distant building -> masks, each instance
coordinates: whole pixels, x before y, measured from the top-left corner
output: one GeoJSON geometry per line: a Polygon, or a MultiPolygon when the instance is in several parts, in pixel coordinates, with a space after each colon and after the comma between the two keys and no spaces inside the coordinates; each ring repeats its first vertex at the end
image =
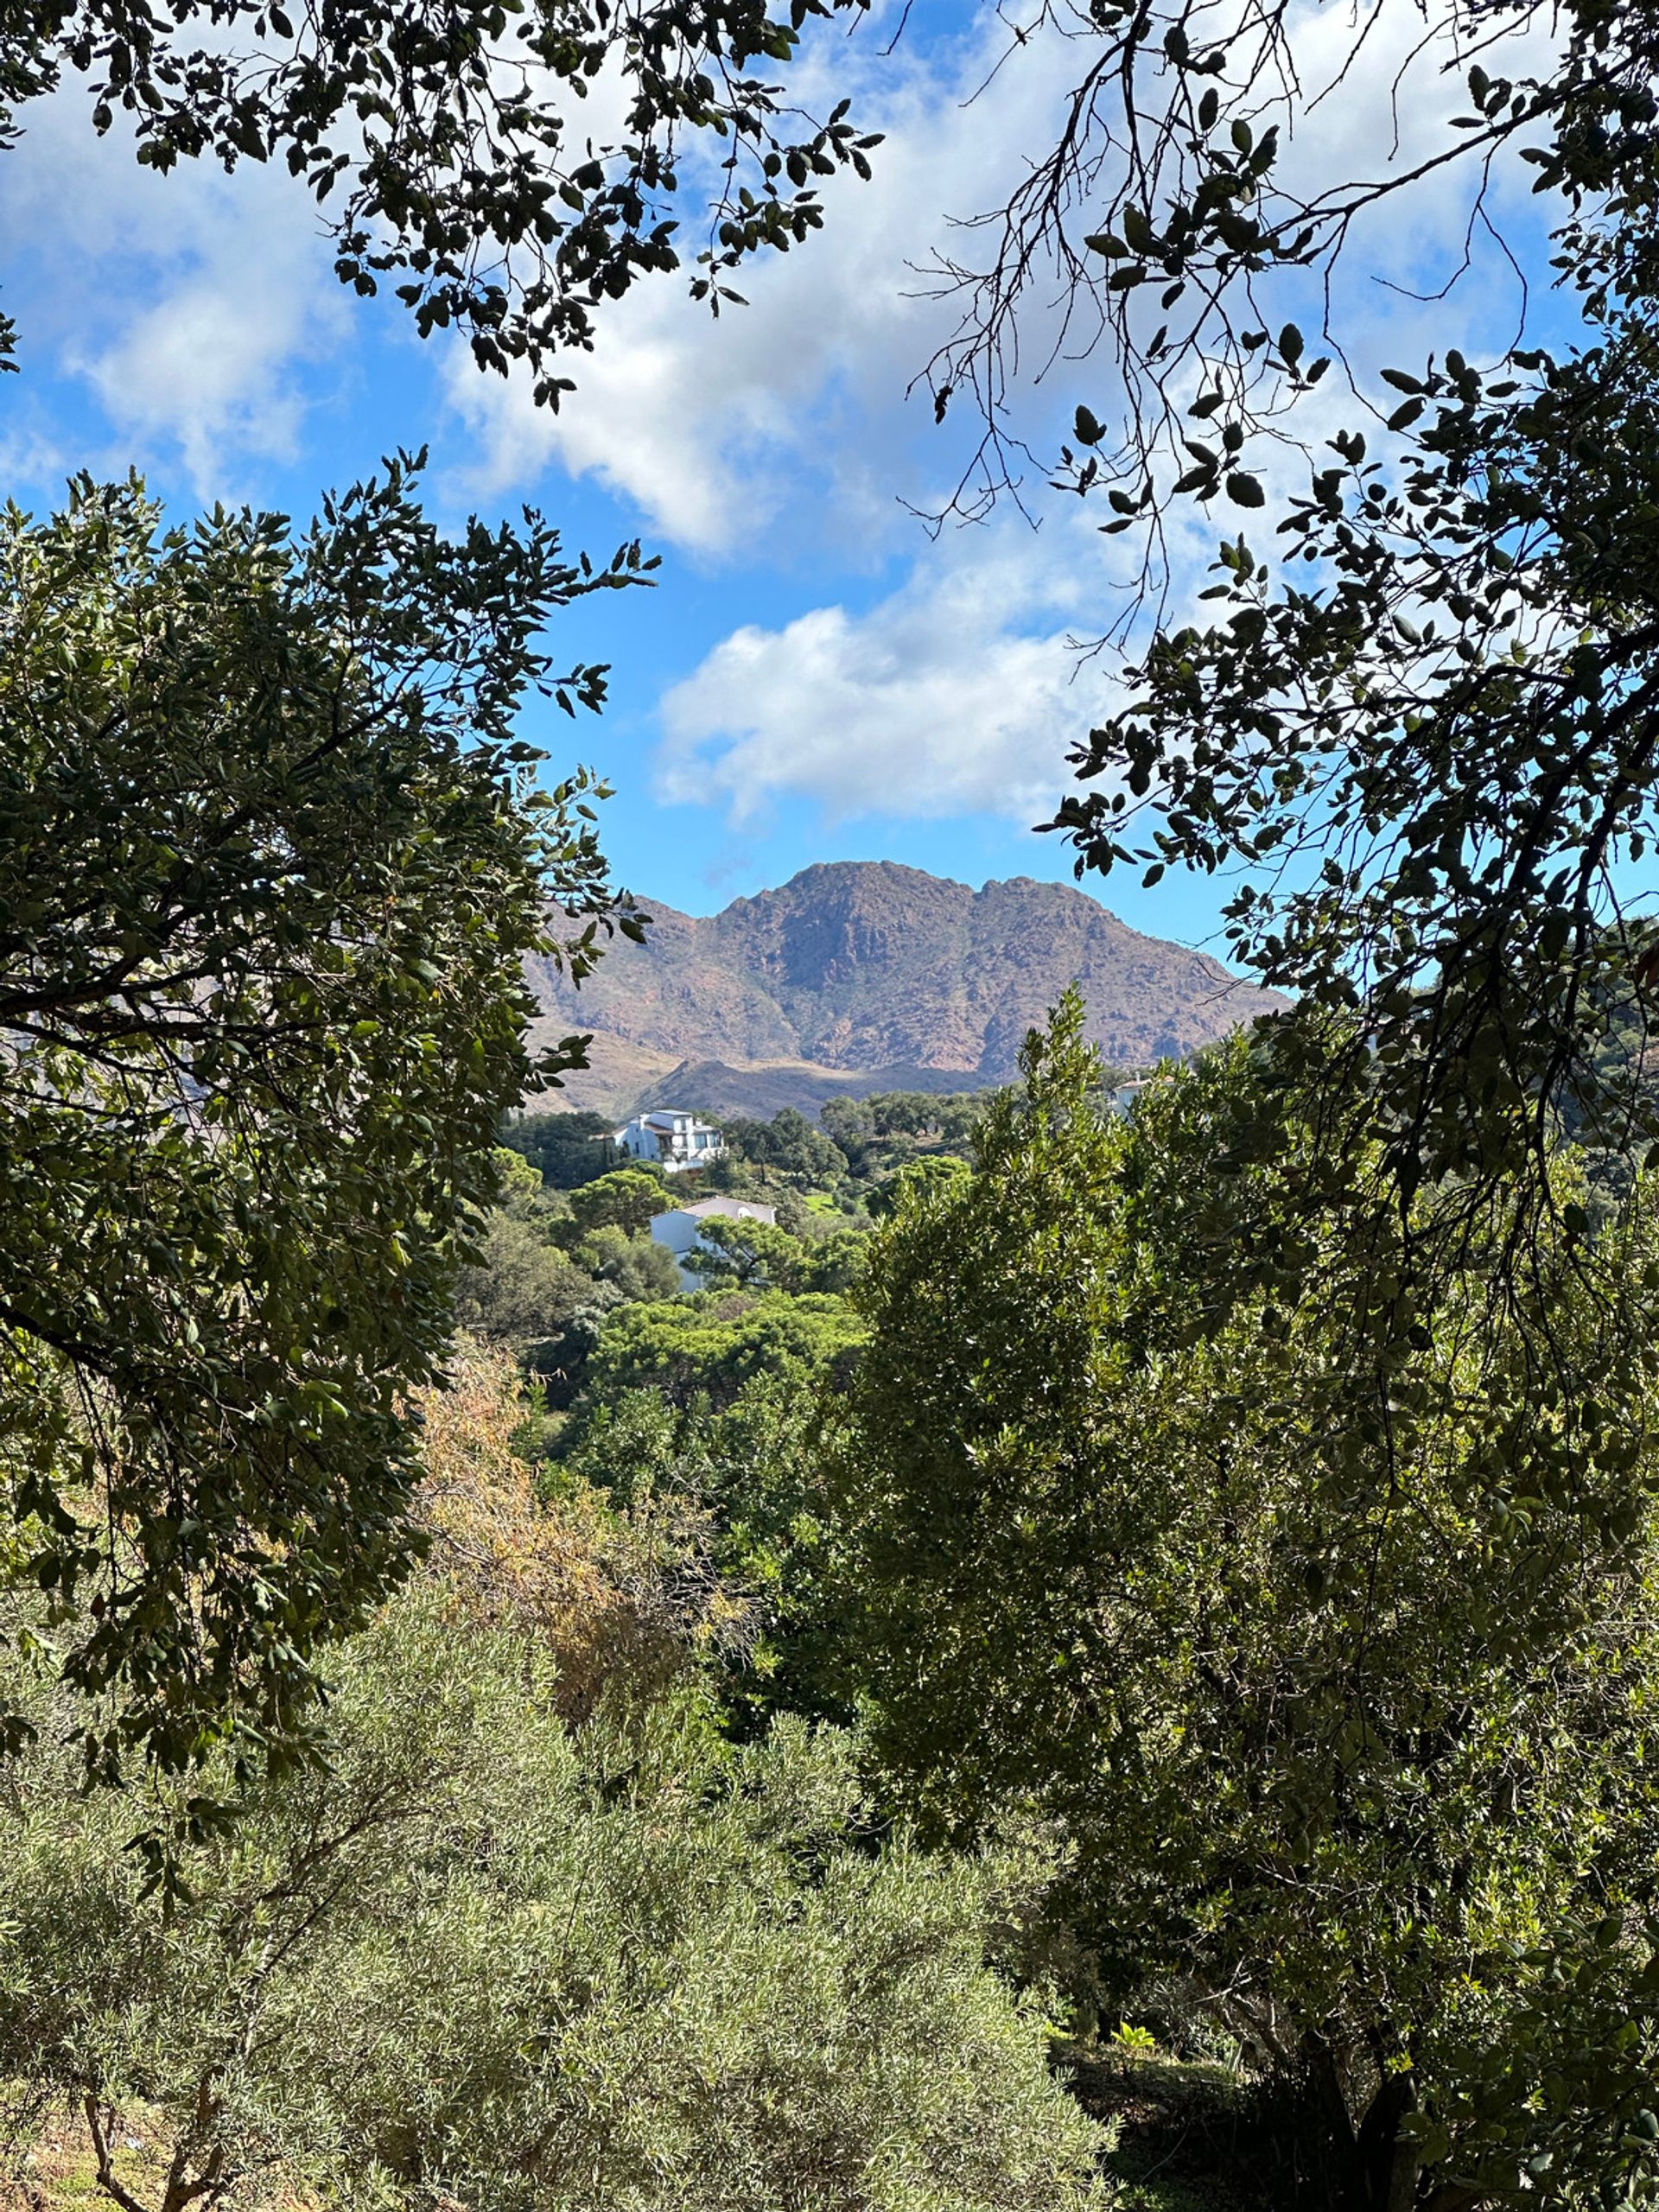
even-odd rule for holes
{"type": "Polygon", "coordinates": [[[688,1111],[664,1109],[635,1116],[612,1135],[612,1142],[629,1158],[660,1166],[667,1173],[703,1166],[722,1156],[725,1147],[720,1131],[688,1111]]]}
{"type": "Polygon", "coordinates": [[[758,1220],[770,1225],[775,1224],[775,1209],[769,1205],[718,1195],[655,1216],[649,1225],[652,1237],[673,1253],[679,1268],[682,1288],[696,1289],[703,1279],[685,1266],[685,1256],[696,1248],[709,1249],[702,1233],[702,1223],[712,1217],[758,1220]]]}
{"type": "Polygon", "coordinates": [[[1126,1116],[1149,1086],[1147,1078],[1135,1078],[1119,1084],[1107,1091],[1106,1099],[1110,1109],[1118,1115],[1126,1116]]]}

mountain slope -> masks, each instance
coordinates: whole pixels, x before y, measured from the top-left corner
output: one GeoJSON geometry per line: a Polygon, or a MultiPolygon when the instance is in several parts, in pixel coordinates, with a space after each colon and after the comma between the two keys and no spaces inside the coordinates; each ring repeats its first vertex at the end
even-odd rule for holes
{"type": "Polygon", "coordinates": [[[645,947],[619,940],[579,992],[548,967],[533,974],[549,1033],[592,1030],[594,1068],[569,1080],[568,1102],[621,1111],[642,1096],[725,1112],[756,1110],[736,1096],[816,1108],[826,1096],[892,1088],[963,1089],[1008,1080],[1023,1036],[1075,980],[1087,1000],[1090,1033],[1109,1062],[1125,1066],[1188,1053],[1278,1001],[1232,978],[1211,957],[1133,931],[1095,900],[1069,887],[1020,878],[972,888],[892,862],[842,862],[812,866],[783,885],[701,919],[658,906],[645,947]]]}

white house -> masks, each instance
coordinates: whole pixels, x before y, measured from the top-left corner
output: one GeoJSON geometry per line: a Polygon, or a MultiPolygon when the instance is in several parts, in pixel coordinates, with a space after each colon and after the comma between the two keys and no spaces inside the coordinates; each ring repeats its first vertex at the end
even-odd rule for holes
{"type": "Polygon", "coordinates": [[[775,1224],[774,1207],[722,1195],[702,1199],[654,1217],[650,1224],[651,1236],[673,1253],[679,1268],[682,1288],[693,1289],[702,1287],[703,1279],[684,1265],[685,1255],[696,1248],[709,1249],[702,1233],[702,1224],[711,1217],[758,1220],[768,1224],[775,1224]]]}
{"type": "Polygon", "coordinates": [[[663,1109],[637,1116],[613,1135],[612,1141],[626,1157],[658,1165],[668,1173],[702,1166],[722,1156],[725,1147],[719,1130],[687,1111],[663,1109]]]}

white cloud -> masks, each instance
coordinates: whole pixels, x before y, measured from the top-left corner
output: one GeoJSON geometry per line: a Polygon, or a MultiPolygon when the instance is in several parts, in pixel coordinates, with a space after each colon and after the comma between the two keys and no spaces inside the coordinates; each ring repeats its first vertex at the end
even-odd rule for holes
{"type": "Polygon", "coordinates": [[[774,630],[748,625],[730,634],[664,701],[658,790],[664,799],[724,802],[734,822],[749,819],[774,795],[795,793],[817,801],[833,820],[868,814],[931,818],[983,810],[1027,823],[1052,808],[1065,782],[1065,752],[1099,714],[1103,684],[1093,664],[1077,662],[1065,618],[1076,601],[1077,547],[1010,524],[942,543],[900,589],[863,613],[822,606],[774,630]]]}
{"type": "MultiPolygon", "coordinates": [[[[872,814],[925,818],[982,810],[1028,823],[1049,812],[1069,780],[1067,749],[1107,709],[1110,660],[1079,660],[1074,641],[1107,626],[1129,540],[1102,540],[1074,505],[1036,538],[1005,514],[992,530],[916,543],[909,581],[873,608],[821,604],[779,627],[739,627],[664,698],[658,792],[670,801],[715,800],[740,823],[784,793],[815,799],[832,818],[872,814]]],[[[931,348],[941,310],[904,297],[903,254],[919,256],[948,210],[973,211],[997,195],[987,149],[1035,147],[1060,78],[1051,56],[1023,79],[1011,68],[983,104],[959,108],[939,80],[913,78],[875,185],[836,203],[827,231],[785,274],[763,270],[752,308],[711,332],[686,323],[661,293],[639,311],[654,318],[649,346],[601,359],[564,425],[542,427],[541,457],[598,474],[648,512],[656,527],[706,551],[747,546],[790,486],[789,523],[874,508],[901,478],[897,398],[931,348]],[[837,480],[829,499],[808,474],[822,453],[826,393],[854,427],[832,455],[837,480]]],[[[1446,308],[1406,299],[1371,280],[1440,279],[1462,247],[1472,181],[1444,174],[1362,226],[1338,303],[1362,381],[1383,360],[1408,364],[1446,342],[1446,308]]],[[[1394,82],[1424,29],[1415,10],[1382,17],[1350,84],[1313,108],[1287,159],[1287,177],[1306,183],[1360,156],[1373,176],[1420,162],[1464,105],[1460,77],[1440,74],[1443,49],[1420,59],[1401,107],[1401,138],[1394,144],[1394,82]]],[[[1210,515],[1184,505],[1166,518],[1171,615],[1196,620],[1218,537],[1261,526],[1224,501],[1210,515]]],[[[1516,291],[1502,257],[1489,253],[1459,294],[1458,330],[1508,341],[1516,291]]],[[[1307,5],[1293,27],[1306,89],[1329,82],[1354,31],[1352,18],[1307,5]]],[[[1274,511],[1306,477],[1299,446],[1262,441],[1249,456],[1274,511]]],[[[1353,417],[1354,404],[1335,374],[1299,409],[1294,429],[1312,444],[1353,417]]],[[[1104,359],[1059,369],[1054,384],[1098,403],[1109,374],[1104,359]]],[[[1301,314],[1300,301],[1290,279],[1283,312],[1301,314]]],[[[1499,175],[1494,194],[1513,200],[1512,180],[1499,175]]],[[[500,450],[497,467],[529,457],[500,450]]]]}
{"type": "Polygon", "coordinates": [[[85,93],[72,81],[59,94],[29,107],[22,144],[0,162],[0,216],[14,242],[8,292],[20,315],[24,364],[42,346],[95,391],[111,430],[145,455],[181,460],[199,499],[237,495],[250,460],[293,457],[306,408],[305,369],[341,345],[350,321],[310,200],[285,172],[245,165],[228,177],[209,161],[186,162],[165,177],[140,168],[120,124],[101,141],[91,130],[85,93]]]}
{"type": "MultiPolygon", "coordinates": [[[[474,448],[464,481],[474,496],[525,488],[551,466],[598,480],[639,512],[652,533],[710,557],[753,556],[759,544],[786,544],[804,526],[845,557],[872,540],[886,550],[901,522],[900,497],[926,506],[950,492],[964,456],[965,407],[936,434],[925,399],[906,405],[906,391],[956,319],[950,302],[925,299],[916,268],[953,239],[951,223],[998,204],[1050,135],[1088,47],[1042,25],[985,84],[988,66],[1010,41],[1001,11],[983,10],[973,35],[931,49],[912,38],[883,60],[880,38],[824,38],[798,88],[808,107],[850,95],[856,116],[887,131],[869,185],[839,178],[828,188],[826,227],[785,257],[761,255],[738,279],[749,304],[712,320],[672,280],[644,285],[607,312],[594,353],[573,364],[577,386],[556,416],[531,404],[527,379],[480,377],[461,348],[451,354],[445,382],[474,448]]],[[[1304,185],[1356,164],[1376,177],[1403,172],[1446,140],[1446,119],[1467,105],[1459,72],[1446,73],[1446,28],[1404,6],[1378,13],[1349,79],[1304,114],[1281,163],[1286,181],[1304,185]]],[[[1473,178],[1454,165],[1359,224],[1338,302],[1362,378],[1379,346],[1392,359],[1411,310],[1371,278],[1439,283],[1461,251],[1473,178]]],[[[1116,379],[1103,352],[1086,364],[1066,360],[1042,378],[1058,321],[1039,273],[1023,308],[1020,410],[1039,452],[1053,443],[1059,406],[1083,396],[1109,416],[1116,379]]],[[[1351,13],[1304,0],[1287,31],[1306,97],[1331,84],[1357,33],[1351,13]]],[[[1464,299],[1500,344],[1508,339],[1517,287],[1491,246],[1464,299]]],[[[1319,279],[1265,286],[1282,313],[1317,323],[1324,303],[1319,279]]],[[[1499,169],[1494,192],[1516,204],[1509,169],[1499,169]]],[[[1072,211],[1077,232],[1091,227],[1087,207],[1072,211]]]]}
{"type": "MultiPolygon", "coordinates": [[[[550,465],[597,480],[636,508],[654,534],[710,556],[733,556],[804,535],[849,556],[904,528],[898,495],[927,502],[956,480],[961,425],[936,435],[925,403],[906,406],[905,390],[953,319],[949,304],[920,299],[912,265],[949,235],[948,221],[995,203],[1046,135],[1085,48],[1043,30],[1020,46],[976,100],[967,100],[1008,35],[997,10],[979,9],[957,36],[906,37],[885,58],[885,23],[821,37],[792,90],[820,111],[844,93],[887,136],[871,185],[831,181],[825,230],[785,257],[761,256],[739,280],[753,303],[712,321],[672,279],[652,279],[605,310],[597,352],[572,364],[580,387],[557,417],[531,406],[524,382],[480,376],[459,346],[445,365],[446,390],[473,445],[459,476],[474,496],[523,489],[550,465]]],[[[310,199],[282,171],[245,167],[227,180],[209,162],[187,162],[164,179],[137,168],[120,131],[94,139],[83,93],[73,83],[26,111],[24,143],[0,164],[0,212],[18,256],[39,259],[38,299],[12,289],[30,344],[49,334],[64,364],[88,382],[120,438],[183,460],[201,496],[232,489],[247,460],[295,454],[316,365],[340,347],[353,310],[337,289],[310,199]]],[[[1306,118],[1289,158],[1301,174],[1358,143],[1389,158],[1390,83],[1423,19],[1405,7],[1382,11],[1351,86],[1306,118]]],[[[1393,207],[1366,232],[1366,253],[1401,280],[1453,246],[1461,232],[1467,188],[1450,174],[1414,200],[1408,220],[1393,207]]],[[[1302,0],[1293,35],[1309,86],[1324,81],[1354,30],[1349,13],[1302,0]]],[[[1429,58],[1400,111],[1407,135],[1397,160],[1419,155],[1462,96],[1429,58]]],[[[616,127],[622,91],[602,74],[572,124],[601,137],[616,127]]],[[[707,185],[715,149],[692,143],[682,168],[690,185],[707,185]]],[[[1077,375],[1096,403],[1106,375],[1098,360],[1077,375]]],[[[1367,319],[1385,321],[1391,302],[1370,289],[1367,319]]]]}
{"type": "MultiPolygon", "coordinates": [[[[826,228],[786,257],[763,256],[739,281],[752,303],[711,320],[672,279],[653,279],[604,310],[597,350],[571,365],[579,386],[558,416],[531,406],[524,382],[480,376],[459,346],[444,364],[444,390],[473,441],[463,477],[474,496],[526,488],[550,466],[599,481],[642,515],[652,532],[710,557],[760,562],[785,552],[845,569],[901,542],[914,549],[909,581],[872,607],[831,598],[775,628],[737,627],[664,701],[660,788],[668,798],[713,797],[741,820],[785,792],[812,797],[833,816],[989,811],[1027,822],[1048,810],[1066,780],[1065,749],[1101,711],[1105,677],[1068,644],[1103,626],[1113,553],[1075,507],[1034,537],[1011,516],[988,530],[927,543],[896,504],[901,493],[926,505],[955,481],[966,424],[954,410],[942,435],[905,390],[955,319],[950,304],[920,298],[913,265],[948,236],[947,220],[995,203],[1046,131],[1084,49],[1062,39],[1035,37],[972,105],[965,102],[1002,29],[985,9],[975,32],[940,48],[902,41],[890,63],[874,38],[824,42],[799,97],[820,110],[844,93],[887,136],[869,186],[839,178],[829,188],[826,228]]],[[[0,163],[0,213],[14,239],[41,238],[41,281],[19,298],[26,354],[42,340],[85,380],[121,439],[186,465],[200,497],[234,496],[251,460],[292,456],[302,435],[313,365],[340,347],[353,310],[335,283],[310,201],[283,174],[188,162],[166,179],[138,170],[125,143],[92,139],[83,100],[73,88],[27,111],[24,145],[0,163]]],[[[1313,111],[1289,156],[1303,175],[1361,146],[1389,161],[1389,85],[1421,18],[1404,7],[1383,14],[1350,90],[1313,111]]],[[[1468,188],[1450,175],[1365,226],[1363,264],[1402,282],[1456,253],[1468,188]]],[[[1362,334],[1355,361],[1409,360],[1440,340],[1442,311],[1408,305],[1356,274],[1338,304],[1362,334]]],[[[1328,77],[1352,18],[1304,0],[1294,32],[1309,85],[1328,77]]],[[[1190,601],[1219,531],[1241,519],[1230,512],[1174,525],[1175,595],[1190,601]]],[[[1432,71],[1402,110],[1409,160],[1462,99],[1432,71]]],[[[1033,418],[1080,395],[1108,413],[1104,358],[1060,365],[1033,418]]],[[[1300,458],[1282,447],[1258,464],[1274,494],[1302,473],[1300,458]]],[[[585,124],[602,137],[617,103],[603,83],[585,124]]],[[[1042,361],[1045,303],[1039,296],[1027,365],[1042,361]]],[[[1323,416],[1346,411],[1333,375],[1319,398],[1323,416]]],[[[1502,322],[1489,273],[1479,315],[1502,322]]]]}
{"type": "Polygon", "coordinates": [[[5,495],[24,505],[29,494],[50,499],[54,497],[72,467],[62,444],[49,423],[41,420],[39,409],[31,407],[21,422],[13,416],[0,435],[0,486],[5,486],[5,495]]]}
{"type": "Polygon", "coordinates": [[[149,445],[175,443],[199,497],[206,499],[232,486],[248,456],[289,461],[298,449],[306,401],[295,372],[300,365],[330,349],[340,333],[345,302],[321,287],[283,228],[244,223],[202,253],[185,255],[169,288],[101,347],[79,358],[75,364],[96,387],[111,421],[149,445]],[[257,242],[270,250],[244,257],[257,242]]]}
{"type": "Polygon", "coordinates": [[[900,524],[899,495],[928,498],[940,468],[955,479],[925,397],[906,407],[905,391],[955,319],[948,305],[924,298],[914,265],[937,240],[949,213],[977,209],[1017,175],[1027,149],[1039,140],[1077,60],[1064,41],[1042,39],[974,105],[966,98],[982,76],[990,36],[944,67],[913,44],[884,61],[875,40],[838,36],[795,86],[804,107],[823,109],[849,95],[860,122],[886,132],[868,185],[844,175],[827,184],[825,226],[785,255],[761,254],[734,280],[748,303],[713,318],[674,278],[642,285],[607,311],[594,352],[570,365],[577,387],[556,416],[531,405],[527,378],[480,377],[459,346],[448,364],[447,391],[475,443],[467,487],[474,496],[525,487],[551,465],[596,479],[640,511],[652,532],[707,556],[753,551],[757,534],[772,526],[785,538],[810,507],[815,539],[832,534],[841,551],[900,524]]]}

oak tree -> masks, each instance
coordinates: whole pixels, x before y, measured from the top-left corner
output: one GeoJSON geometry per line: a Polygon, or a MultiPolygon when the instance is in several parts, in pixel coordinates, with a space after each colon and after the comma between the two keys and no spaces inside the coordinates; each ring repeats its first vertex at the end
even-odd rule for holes
{"type": "Polygon", "coordinates": [[[78,484],[61,514],[0,518],[0,1567],[48,1591],[61,1673],[86,1698],[84,1747],[92,1773],[114,1779],[133,1753],[186,1770],[233,1723],[245,1751],[283,1747],[300,1727],[318,1645],[362,1618],[407,1564],[419,1437],[405,1402],[445,1355],[456,1279],[496,1186],[493,1138],[500,1111],[572,1057],[571,1039],[536,1063],[526,1052],[524,957],[557,945],[579,976],[613,906],[583,775],[540,794],[512,721],[530,692],[596,706],[601,672],[554,664],[538,635],[554,611],[637,572],[635,548],[601,571],[569,561],[540,519],[448,540],[421,516],[403,462],[335,502],[304,532],[278,516],[227,512],[167,529],[139,486],[78,484]]]}
{"type": "Polygon", "coordinates": [[[847,1589],[861,1618],[856,1671],[880,1749],[913,1803],[962,1838],[1033,1814],[1059,1827],[1076,1854],[1072,1909],[1121,2006],[1173,1980],[1263,2069],[1314,2087],[1345,2208],[1371,2212],[1649,2202],[1659,2172],[1650,2087],[1659,2028],[1659,1802],[1647,1730],[1659,1678],[1659,1378],[1645,1319],[1659,1268],[1647,1198],[1589,1249],[1562,1235],[1536,1257],[1534,1313],[1511,1313],[1479,1243],[1371,1370],[1355,1362],[1344,1316],[1368,1296],[1376,1250],[1349,1247],[1340,1214],[1310,1212],[1304,1173],[1319,1131],[1280,1124],[1283,1150],[1255,1153],[1238,1141],[1263,1072],[1242,1046],[1151,1087],[1127,1127],[1100,1107],[1076,1000],[1026,1052],[1026,1086],[985,1116],[972,1176],[914,1192],[875,1236],[863,1305],[870,1337],[852,1382],[842,1465],[854,1548],[847,1589]],[[1303,1243],[1300,1303],[1263,1287],[1240,1256],[1293,1235],[1303,1243]],[[1531,1362],[1547,1334],[1599,1383],[1581,1397],[1550,1389],[1531,1362]]]}
{"type": "Polygon", "coordinates": [[[592,344],[596,311],[645,276],[681,267],[682,159],[701,136],[717,141],[722,156],[712,194],[699,204],[690,289],[717,310],[746,256],[804,240],[823,221],[820,182],[845,167],[868,177],[874,137],[858,132],[843,101],[820,120],[807,118],[773,75],[791,67],[807,20],[863,10],[866,0],[539,0],[527,8],[477,0],[456,6],[379,0],[289,12],[277,0],[171,0],[137,10],[108,0],[14,8],[0,26],[0,144],[15,137],[30,101],[55,92],[81,93],[99,134],[123,120],[142,164],[165,172],[186,159],[282,163],[317,206],[341,282],[365,296],[388,285],[423,335],[455,328],[484,368],[529,367],[537,401],[555,406],[571,383],[555,357],[592,344]]]}

